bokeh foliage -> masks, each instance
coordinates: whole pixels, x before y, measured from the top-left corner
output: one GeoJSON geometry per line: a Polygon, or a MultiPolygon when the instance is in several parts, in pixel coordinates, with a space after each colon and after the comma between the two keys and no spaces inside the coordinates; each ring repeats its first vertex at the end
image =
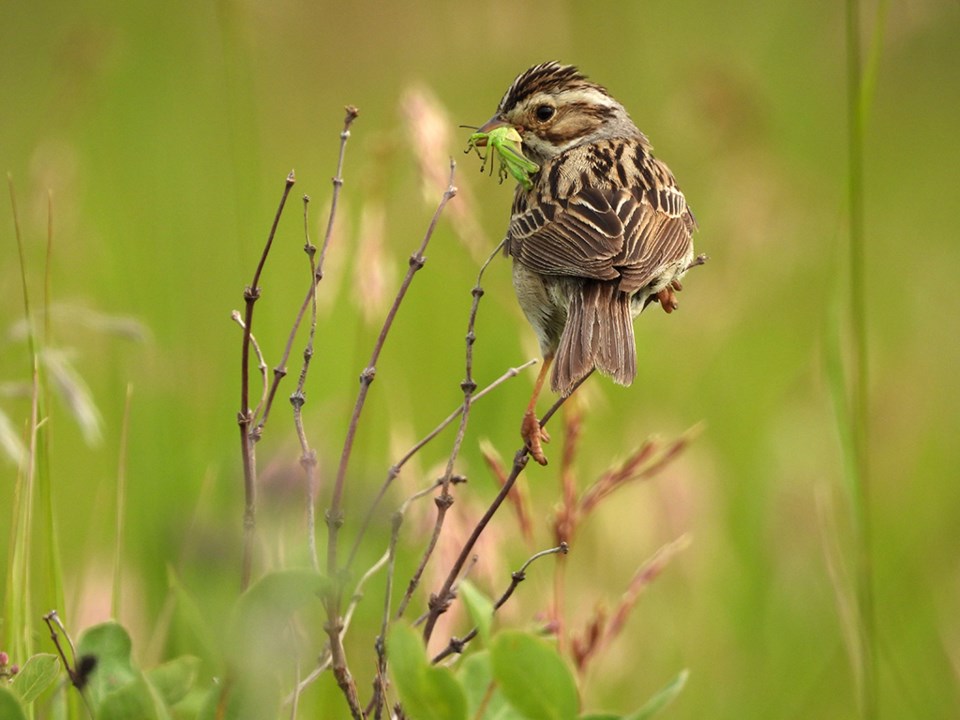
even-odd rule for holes
{"type": "MultiPolygon", "coordinates": [[[[41,298],[50,190],[54,225],[52,345],[67,350],[103,416],[102,444],[90,446],[63,404],[50,408],[50,460],[68,605],[60,615],[81,626],[107,618],[113,545],[113,500],[125,390],[132,383],[124,559],[124,622],[152,664],[185,652],[205,657],[205,639],[165,614],[171,576],[213,617],[226,609],[238,590],[241,489],[237,435],[239,331],[228,319],[251,275],[285,176],[295,167],[299,191],[313,196],[310,233],[320,233],[344,104],[362,109],[348,153],[343,211],[322,296],[314,374],[305,413],[327,478],[334,468],[357,380],[377,329],[357,291],[372,208],[385,212],[386,233],[376,255],[389,298],[440,194],[424,200],[411,136],[397,106],[409,86],[426,85],[447,108],[451,124],[482,124],[517,71],[546,58],[576,63],[618,96],[675,172],[701,223],[696,240],[712,261],[689,275],[678,315],[647,314],[638,322],[639,375],[628,391],[594,378],[588,390],[582,473],[588,477],[653,433],[675,434],[702,420],[706,429],[683,459],[657,480],[636,489],[584,534],[569,561],[583,583],[568,601],[585,618],[600,590],[618,593],[642,558],[684,531],[694,543],[644,596],[622,641],[593,672],[589,705],[635,707],[686,666],[691,676],[670,717],[856,717],[856,695],[840,608],[850,600],[850,513],[824,358],[843,327],[846,160],[843,11],[839,3],[704,3],[686,0],[627,3],[219,3],[13,2],[0,4],[0,167],[16,184],[32,294],[41,298]],[[147,330],[139,340],[100,321],[130,317],[147,330]]],[[[960,11],[955,3],[890,1],[865,145],[872,493],[880,701],[884,717],[947,718],[958,713],[960,484],[960,405],[956,221],[960,76],[960,11]]],[[[364,507],[393,457],[458,404],[469,293],[478,264],[447,215],[383,356],[352,468],[356,485],[346,510],[364,507]]],[[[494,264],[477,328],[476,373],[481,384],[535,354],[530,332],[514,304],[506,261],[494,264]]],[[[264,281],[256,335],[275,360],[307,278],[299,211],[287,212],[264,281]]],[[[462,464],[478,497],[493,494],[476,444],[480,436],[511,452],[529,383],[519,379],[476,408],[462,464]]],[[[263,532],[278,534],[299,519],[295,437],[277,424],[258,450],[265,477],[263,532]]],[[[22,316],[11,207],[0,202],[1,382],[29,380],[28,354],[14,326],[22,316]]],[[[500,240],[511,191],[476,173],[478,161],[460,155],[470,131],[451,128],[460,184],[470,187],[488,248],[500,240]]],[[[532,470],[523,480],[540,508],[553,505],[557,486],[549,471],[532,470]]],[[[0,518],[11,504],[17,466],[0,460],[0,518]]],[[[519,594],[515,622],[530,619],[542,590],[533,579],[519,594]]],[[[18,423],[29,416],[29,403],[6,384],[1,409],[18,423]]],[[[439,449],[407,472],[409,488],[421,487],[442,457],[439,449]]],[[[292,534],[272,556],[302,557],[292,534]]],[[[524,553],[504,547],[501,571],[520,564],[524,553]]],[[[877,9],[864,3],[868,36],[877,9]]],[[[0,532],[0,557],[7,557],[8,532],[0,532]]]]}

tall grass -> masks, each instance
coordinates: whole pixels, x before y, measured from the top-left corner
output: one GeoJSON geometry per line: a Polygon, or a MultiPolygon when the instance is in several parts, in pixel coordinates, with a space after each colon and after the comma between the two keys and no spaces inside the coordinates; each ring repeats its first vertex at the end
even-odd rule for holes
{"type": "Polygon", "coordinates": [[[873,538],[871,503],[870,430],[867,277],[864,182],[864,143],[870,104],[877,77],[886,8],[884,1],[879,4],[874,26],[870,52],[866,66],[863,61],[861,43],[862,26],[860,0],[846,0],[846,71],[848,171],[847,192],[848,214],[848,294],[846,298],[850,354],[848,372],[843,373],[841,363],[836,363],[831,384],[836,401],[843,397],[839,419],[854,534],[854,560],[858,616],[857,643],[852,659],[858,679],[858,698],[861,717],[868,720],[879,716],[878,670],[878,644],[874,593],[873,538]]]}
{"type": "MultiPolygon", "coordinates": [[[[49,341],[50,331],[49,323],[45,321],[43,337],[37,336],[28,280],[29,276],[13,177],[8,173],[8,188],[18,254],[30,382],[30,415],[24,431],[26,452],[22,457],[18,471],[13,503],[10,508],[10,548],[8,560],[7,591],[3,618],[14,656],[24,658],[36,652],[32,619],[40,614],[40,609],[45,605],[62,607],[64,602],[63,578],[56,527],[50,467],[50,427],[47,415],[50,397],[42,360],[42,343],[49,341]]],[[[48,315],[51,286],[49,269],[53,245],[53,198],[48,194],[48,209],[46,268],[44,274],[44,316],[48,315]]]]}

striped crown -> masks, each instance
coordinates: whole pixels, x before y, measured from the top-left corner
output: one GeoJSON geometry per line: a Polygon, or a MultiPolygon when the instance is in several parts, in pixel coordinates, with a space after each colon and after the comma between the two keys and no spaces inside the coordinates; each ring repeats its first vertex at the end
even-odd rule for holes
{"type": "Polygon", "coordinates": [[[573,65],[562,65],[553,60],[533,66],[519,75],[510,86],[499,103],[498,113],[505,114],[528,98],[536,93],[563,90],[589,89],[599,91],[603,94],[609,96],[605,88],[591,81],[573,65]]]}

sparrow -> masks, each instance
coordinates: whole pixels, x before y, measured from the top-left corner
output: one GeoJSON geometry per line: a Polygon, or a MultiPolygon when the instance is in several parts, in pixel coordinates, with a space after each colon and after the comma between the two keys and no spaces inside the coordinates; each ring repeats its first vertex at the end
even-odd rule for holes
{"type": "Polygon", "coordinates": [[[492,118],[479,129],[479,137],[506,126],[520,134],[522,155],[540,167],[516,188],[503,249],[512,259],[513,283],[520,307],[535,331],[544,360],[521,424],[521,435],[531,456],[542,465],[548,463],[541,445],[550,439],[536,417],[536,403],[551,366],[550,385],[553,391],[567,397],[594,368],[620,385],[631,385],[637,370],[633,320],[651,303],[658,303],[668,314],[676,309],[682,278],[688,269],[705,261],[707,256],[695,257],[692,236],[698,225],[669,167],[653,155],[650,143],[619,101],[573,66],[546,61],[519,74],[505,92],[492,118]]]}

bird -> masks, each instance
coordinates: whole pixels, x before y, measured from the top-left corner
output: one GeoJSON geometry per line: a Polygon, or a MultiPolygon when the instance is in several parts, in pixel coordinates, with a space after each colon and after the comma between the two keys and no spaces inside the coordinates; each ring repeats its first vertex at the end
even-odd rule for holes
{"type": "Polygon", "coordinates": [[[637,365],[633,321],[650,303],[658,303],[668,314],[676,309],[681,280],[688,269],[705,261],[706,255],[694,256],[693,235],[698,225],[669,167],[653,155],[651,144],[622,105],[604,87],[587,78],[577,67],[552,61],[538,64],[519,74],[505,91],[494,115],[477,131],[480,138],[500,128],[512,128],[520,137],[522,155],[540,167],[516,185],[503,251],[512,258],[512,280],[519,304],[535,333],[544,359],[521,424],[521,436],[530,455],[542,466],[548,463],[541,444],[550,440],[536,416],[536,404],[551,366],[550,389],[567,397],[594,368],[620,385],[629,386],[636,377],[637,365]]]}

